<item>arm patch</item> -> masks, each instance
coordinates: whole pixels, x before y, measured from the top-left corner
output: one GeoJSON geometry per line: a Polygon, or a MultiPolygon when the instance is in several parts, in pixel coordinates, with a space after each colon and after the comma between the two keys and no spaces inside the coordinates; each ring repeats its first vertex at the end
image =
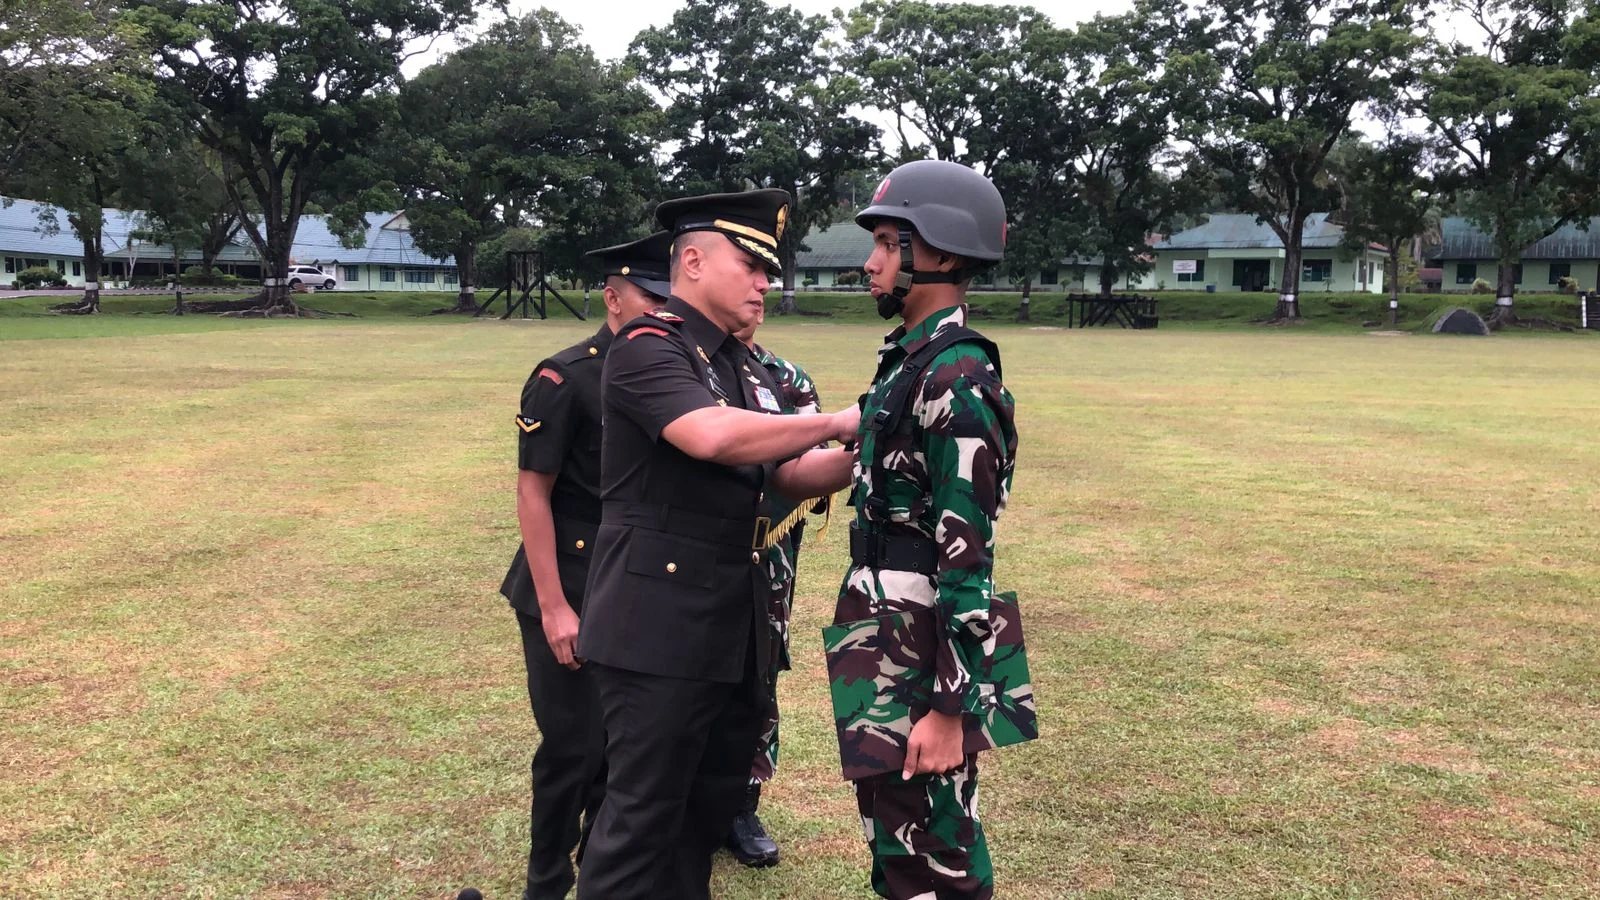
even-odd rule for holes
{"type": "Polygon", "coordinates": [[[649,327],[639,327],[630,331],[627,336],[630,341],[643,334],[649,334],[665,338],[669,336],[668,332],[663,330],[649,327]]]}
{"type": "Polygon", "coordinates": [[[538,371],[538,376],[550,380],[558,385],[563,383],[564,379],[560,373],[550,368],[543,368],[538,371]]]}

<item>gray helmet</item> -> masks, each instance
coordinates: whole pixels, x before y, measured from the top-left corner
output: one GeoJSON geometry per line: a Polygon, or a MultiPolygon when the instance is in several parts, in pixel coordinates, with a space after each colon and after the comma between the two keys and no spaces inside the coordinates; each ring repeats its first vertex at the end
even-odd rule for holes
{"type": "Polygon", "coordinates": [[[1003,259],[1006,236],[1006,207],[1002,196],[990,180],[969,167],[949,161],[919,160],[896,167],[880,184],[869,206],[857,213],[856,222],[870,231],[881,218],[908,222],[928,246],[981,263],[995,263],[1003,259]]]}

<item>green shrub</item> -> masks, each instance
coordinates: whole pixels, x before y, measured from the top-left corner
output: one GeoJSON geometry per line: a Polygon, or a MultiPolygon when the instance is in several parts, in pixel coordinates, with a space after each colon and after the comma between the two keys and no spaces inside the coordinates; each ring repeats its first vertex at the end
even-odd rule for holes
{"type": "Polygon", "coordinates": [[[1568,276],[1559,277],[1558,288],[1558,292],[1566,294],[1575,294],[1578,290],[1578,285],[1576,279],[1568,276]]]}
{"type": "Polygon", "coordinates": [[[848,271],[838,274],[835,280],[835,284],[842,286],[852,286],[860,283],[862,278],[862,272],[858,271],[848,271]]]}
{"type": "Polygon", "coordinates": [[[65,287],[67,283],[65,277],[52,267],[33,267],[25,269],[16,276],[16,284],[19,289],[32,290],[43,286],[56,287],[65,287]]]}
{"type": "Polygon", "coordinates": [[[1479,278],[1474,281],[1471,289],[1471,293],[1478,294],[1488,294],[1493,293],[1494,287],[1484,279],[1479,278]]]}

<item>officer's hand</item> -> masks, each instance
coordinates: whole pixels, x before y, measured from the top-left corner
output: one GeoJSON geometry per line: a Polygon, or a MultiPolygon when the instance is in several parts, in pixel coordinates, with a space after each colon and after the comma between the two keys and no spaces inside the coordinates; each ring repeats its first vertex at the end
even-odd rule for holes
{"type": "Polygon", "coordinates": [[[842,443],[847,443],[854,440],[858,432],[861,413],[860,407],[853,405],[834,414],[835,439],[842,443]]]}
{"type": "Polygon", "coordinates": [[[909,737],[906,758],[901,776],[907,780],[919,774],[944,774],[958,768],[964,761],[963,747],[964,739],[961,716],[944,714],[931,710],[915,723],[909,737]]]}
{"type": "Polygon", "coordinates": [[[578,617],[564,601],[548,610],[541,608],[542,627],[547,641],[557,662],[573,671],[581,668],[581,662],[575,657],[580,621],[578,617]]]}

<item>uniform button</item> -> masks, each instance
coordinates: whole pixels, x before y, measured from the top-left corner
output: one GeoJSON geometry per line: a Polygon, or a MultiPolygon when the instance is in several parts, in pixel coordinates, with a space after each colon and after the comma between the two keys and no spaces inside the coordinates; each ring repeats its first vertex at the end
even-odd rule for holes
{"type": "Polygon", "coordinates": [[[584,549],[586,545],[585,541],[580,539],[575,542],[576,548],[580,550],[584,549]]]}
{"type": "Polygon", "coordinates": [[[592,356],[598,355],[598,349],[594,347],[590,347],[588,353],[592,356]]]}
{"type": "Polygon", "coordinates": [[[669,573],[674,573],[677,571],[677,567],[675,563],[669,562],[666,566],[666,571],[669,573]]]}
{"type": "Polygon", "coordinates": [[[752,551],[752,564],[759,564],[761,557],[759,551],[752,551]]]}

